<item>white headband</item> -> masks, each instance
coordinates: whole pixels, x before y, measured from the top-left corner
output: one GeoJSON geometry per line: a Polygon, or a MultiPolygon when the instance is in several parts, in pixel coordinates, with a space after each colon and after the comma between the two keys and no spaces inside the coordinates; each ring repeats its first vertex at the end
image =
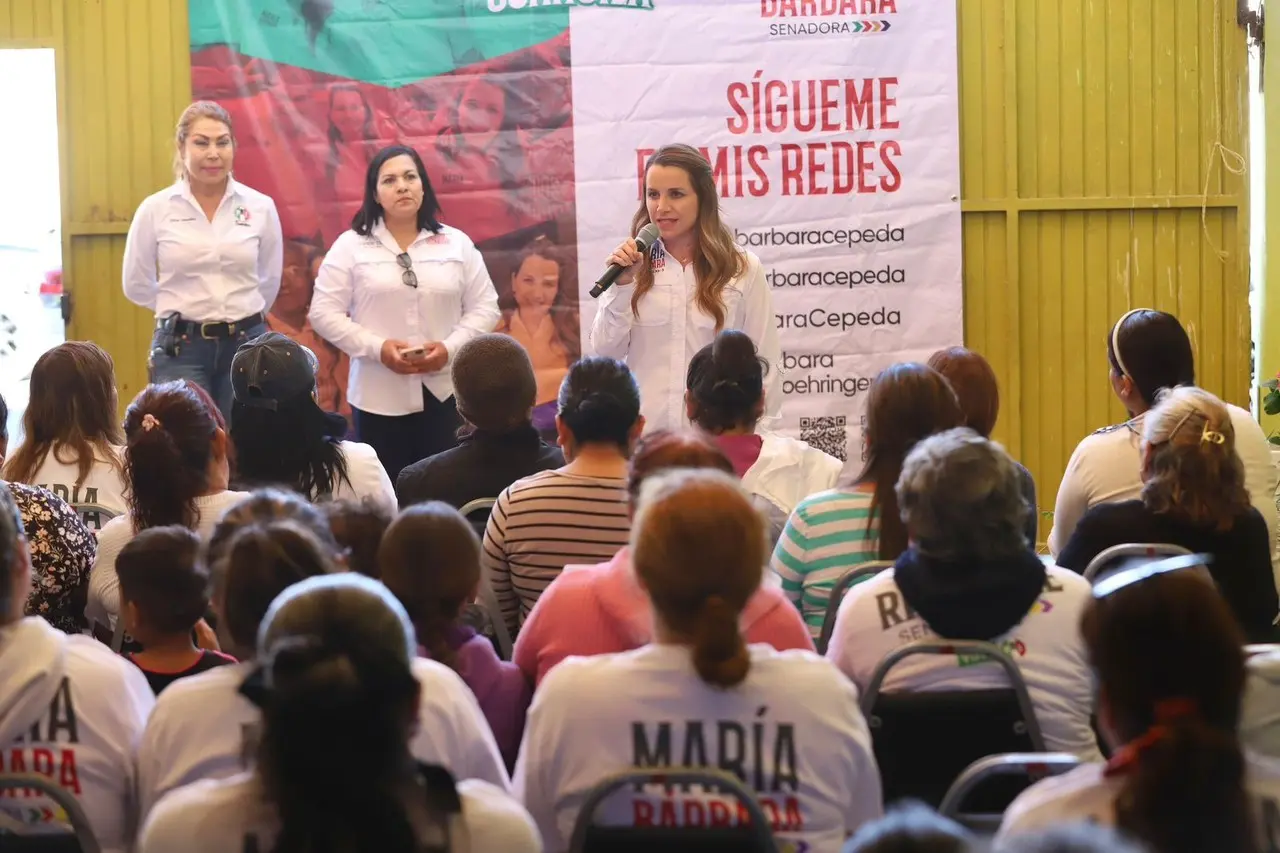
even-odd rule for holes
{"type": "Polygon", "coordinates": [[[1113,328],[1111,336],[1111,347],[1113,355],[1122,375],[1126,376],[1130,375],[1122,360],[1119,344],[1119,336],[1121,328],[1128,318],[1137,313],[1149,310],[1144,308],[1137,308],[1129,311],[1118,320],[1113,328]]]}

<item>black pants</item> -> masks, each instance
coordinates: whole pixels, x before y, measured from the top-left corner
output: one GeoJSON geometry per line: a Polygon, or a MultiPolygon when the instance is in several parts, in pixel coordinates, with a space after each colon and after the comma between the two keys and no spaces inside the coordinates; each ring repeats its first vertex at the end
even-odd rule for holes
{"type": "Polygon", "coordinates": [[[402,469],[422,459],[458,445],[456,435],[461,423],[453,396],[443,403],[437,399],[423,386],[424,411],[400,416],[379,415],[352,408],[356,439],[373,447],[393,485],[402,469]]]}

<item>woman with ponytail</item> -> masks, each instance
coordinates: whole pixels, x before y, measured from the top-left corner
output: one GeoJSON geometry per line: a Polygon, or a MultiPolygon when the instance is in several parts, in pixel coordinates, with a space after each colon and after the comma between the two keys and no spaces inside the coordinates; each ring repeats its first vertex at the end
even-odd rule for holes
{"type": "Polygon", "coordinates": [[[1277,636],[1274,625],[1280,606],[1272,572],[1271,545],[1264,519],[1250,503],[1243,467],[1236,450],[1234,424],[1226,406],[1212,394],[1195,387],[1185,386],[1160,392],[1155,407],[1146,413],[1142,424],[1141,467],[1143,486],[1140,499],[1097,505],[1084,514],[1057,560],[1060,566],[1082,573],[1095,556],[1111,546],[1127,543],[1167,543],[1214,556],[1208,568],[1250,642],[1272,642],[1277,636]]]}
{"type": "Polygon", "coordinates": [[[1098,585],[1081,621],[1088,656],[1099,683],[1099,729],[1116,750],[1108,763],[1085,765],[1067,774],[1037,783],[1018,797],[1005,814],[1000,834],[1007,837],[1061,823],[1085,820],[1118,827],[1155,853],[1260,853],[1280,845],[1280,826],[1275,819],[1280,793],[1280,765],[1244,752],[1237,734],[1246,675],[1244,639],[1227,605],[1198,571],[1180,569],[1176,559],[1124,570],[1098,585]]]}
{"type": "MultiPolygon", "coordinates": [[[[672,766],[706,767],[731,772],[754,790],[780,841],[818,853],[835,853],[858,826],[881,815],[881,790],[866,723],[858,708],[855,688],[829,664],[807,651],[777,651],[765,645],[747,645],[739,625],[742,613],[760,587],[767,550],[762,520],[732,475],[708,470],[674,470],[650,478],[642,487],[631,535],[631,557],[637,579],[649,598],[653,614],[654,642],[631,652],[565,660],[547,675],[535,695],[516,771],[516,789],[534,817],[549,851],[564,851],[585,792],[621,767],[661,771],[672,766]]],[[[699,793],[673,791],[664,795],[637,793],[615,813],[641,825],[711,824],[724,806],[699,793]]]]}
{"type": "Polygon", "coordinates": [[[516,665],[499,659],[491,642],[461,621],[462,610],[476,598],[480,580],[480,542],[472,526],[455,508],[442,502],[430,502],[406,508],[389,526],[378,549],[377,562],[380,578],[406,609],[415,628],[422,654],[453,669],[474,693],[496,739],[508,769],[515,763],[532,689],[516,665]]]}
{"type": "Polygon", "coordinates": [[[111,519],[99,532],[97,556],[91,569],[87,615],[95,630],[113,627],[119,612],[119,584],[114,562],[121,549],[137,532],[157,526],[180,525],[206,537],[223,511],[247,495],[230,489],[229,440],[220,415],[209,397],[185,379],[146,387],[127,408],[124,423],[126,442],[124,456],[127,514],[111,519]]]}
{"type": "Polygon", "coordinates": [[[458,783],[445,767],[419,764],[410,744],[419,723],[419,704],[430,700],[415,674],[416,638],[406,612],[382,584],[355,574],[307,579],[274,600],[259,632],[256,667],[243,681],[239,692],[262,712],[254,770],[227,780],[199,782],[167,797],[153,810],[141,834],[138,853],[329,853],[420,853],[428,851],[483,853],[539,853],[541,846],[529,816],[499,786],[472,778],[458,783]]]}

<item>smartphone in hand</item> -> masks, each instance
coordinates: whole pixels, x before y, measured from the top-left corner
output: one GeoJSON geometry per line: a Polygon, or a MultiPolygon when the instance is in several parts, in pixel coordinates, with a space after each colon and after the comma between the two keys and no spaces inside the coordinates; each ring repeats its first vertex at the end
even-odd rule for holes
{"type": "Polygon", "coordinates": [[[422,358],[426,353],[426,348],[422,345],[419,345],[407,348],[400,351],[401,357],[407,360],[414,360],[422,358]]]}

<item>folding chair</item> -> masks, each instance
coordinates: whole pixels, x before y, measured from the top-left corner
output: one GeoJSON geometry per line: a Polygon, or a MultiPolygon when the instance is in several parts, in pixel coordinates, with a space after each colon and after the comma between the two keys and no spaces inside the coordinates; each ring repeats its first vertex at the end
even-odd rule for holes
{"type": "Polygon", "coordinates": [[[673,768],[659,771],[628,770],[611,776],[600,782],[588,792],[579,812],[570,840],[569,853],[714,853],[778,853],[770,822],[750,789],[735,777],[717,770],[688,768],[673,768]],[[734,816],[745,810],[750,823],[733,826],[638,827],[634,826],[603,826],[595,823],[596,813],[609,797],[628,787],[657,785],[688,790],[692,786],[732,796],[740,805],[734,816]]]}
{"type": "MultiPolygon", "coordinates": [[[[0,774],[0,793],[29,789],[52,801],[65,815],[72,832],[30,834],[11,831],[0,825],[0,849],[8,853],[101,853],[101,849],[87,817],[79,803],[74,797],[47,777],[36,774],[0,774]]],[[[38,809],[48,812],[52,811],[42,806],[24,806],[21,800],[7,799],[0,811],[1,817],[7,809],[38,809]]],[[[55,816],[51,814],[41,816],[51,819],[55,816]]]]}
{"type": "MultiPolygon", "coordinates": [[[[511,661],[513,646],[513,640],[503,618],[501,608],[487,573],[482,572],[479,588],[479,598],[488,614],[494,629],[494,634],[497,641],[499,654],[502,660],[511,661]]],[[[497,501],[496,497],[471,500],[459,509],[460,514],[474,523],[472,516],[484,513],[486,521],[497,501]]]]}
{"type": "Polygon", "coordinates": [[[894,564],[890,561],[873,561],[857,565],[841,576],[833,586],[827,605],[819,638],[816,645],[819,654],[825,655],[833,633],[836,619],[843,597],[852,586],[874,576],[894,564]]]}
{"type": "MultiPolygon", "coordinates": [[[[919,799],[937,808],[954,780],[976,759],[999,753],[1045,752],[1044,741],[1024,679],[1013,659],[998,647],[985,641],[921,641],[893,650],[877,666],[860,704],[870,726],[876,758],[882,777],[885,804],[904,798],[919,799]],[[921,654],[965,655],[971,658],[985,657],[1004,668],[1010,683],[1008,687],[961,690],[882,692],[882,684],[892,668],[910,656],[921,654]]],[[[996,810],[1002,809],[1012,797],[1007,795],[996,810]]]]}
{"type": "Polygon", "coordinates": [[[939,808],[940,814],[958,822],[975,832],[994,833],[1002,820],[1002,813],[967,813],[962,810],[974,791],[995,778],[1013,778],[1025,782],[1024,788],[1046,777],[1060,775],[1072,770],[1082,764],[1076,756],[1066,753],[1014,753],[988,756],[969,765],[952,784],[946,793],[939,808]]]}
{"type": "Polygon", "coordinates": [[[1113,546],[1104,550],[1091,560],[1082,575],[1091,582],[1096,581],[1100,575],[1118,561],[1128,558],[1150,558],[1188,555],[1192,552],[1180,546],[1162,543],[1133,543],[1113,546]]]}

